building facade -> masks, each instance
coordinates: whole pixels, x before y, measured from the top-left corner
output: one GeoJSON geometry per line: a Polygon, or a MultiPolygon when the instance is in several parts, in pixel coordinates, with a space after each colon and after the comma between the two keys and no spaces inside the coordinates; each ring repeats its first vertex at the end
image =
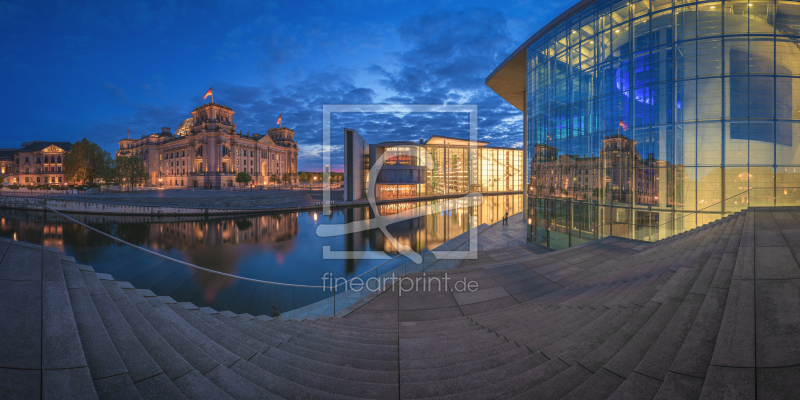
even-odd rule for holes
{"type": "Polygon", "coordinates": [[[288,173],[292,182],[297,182],[297,162],[298,150],[292,130],[284,127],[269,129],[266,135],[237,132],[232,118],[234,112],[231,108],[210,102],[193,110],[192,117],[184,120],[172,135],[169,128],[163,128],[161,133],[145,135],[138,139],[124,139],[119,142],[118,156],[135,156],[144,160],[148,173],[147,186],[188,188],[193,187],[218,189],[237,185],[235,179],[238,172],[246,172],[252,176],[251,185],[266,185],[274,183],[270,178],[274,175],[281,179],[288,173]]]}
{"type": "Polygon", "coordinates": [[[487,142],[471,142],[467,140],[434,135],[426,141],[415,142],[397,141],[369,144],[354,130],[345,128],[344,163],[344,200],[350,201],[368,197],[371,174],[378,173],[374,178],[374,196],[381,199],[410,198],[475,193],[507,193],[520,192],[522,188],[523,153],[521,149],[490,147],[487,142]]]}
{"type": "Polygon", "coordinates": [[[654,0],[636,2],[585,0],[572,7],[525,42],[485,79],[488,86],[524,113],[524,132],[526,147],[526,208],[530,239],[557,249],[610,235],[654,241],[704,224],[748,206],[800,205],[800,3],[785,1],[713,1],[709,2],[654,0]]]}
{"type": "Polygon", "coordinates": [[[71,142],[36,141],[24,142],[19,149],[0,149],[0,174],[4,179],[4,184],[9,185],[38,186],[42,185],[63,186],[67,184],[64,173],[64,157],[70,152],[71,142]]]}

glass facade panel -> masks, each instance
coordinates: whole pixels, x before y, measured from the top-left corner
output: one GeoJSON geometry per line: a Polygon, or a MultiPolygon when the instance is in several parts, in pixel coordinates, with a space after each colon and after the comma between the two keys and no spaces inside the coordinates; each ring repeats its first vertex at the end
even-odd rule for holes
{"type": "Polygon", "coordinates": [[[521,162],[528,170],[528,204],[530,239],[557,249],[611,234],[645,240],[658,240],[751,206],[799,205],[800,197],[800,77],[800,1],[723,1],[709,2],[649,0],[628,2],[598,1],[567,18],[560,27],[532,42],[527,49],[528,67],[526,80],[528,159],[521,162]]]}

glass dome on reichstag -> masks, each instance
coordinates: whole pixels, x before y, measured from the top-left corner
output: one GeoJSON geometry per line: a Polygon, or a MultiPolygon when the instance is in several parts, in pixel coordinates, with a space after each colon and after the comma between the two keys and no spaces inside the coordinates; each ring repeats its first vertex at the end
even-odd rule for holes
{"type": "Polygon", "coordinates": [[[181,123],[180,124],[176,129],[175,134],[175,136],[182,137],[180,136],[185,136],[191,133],[192,123],[192,118],[188,118],[181,123]]]}

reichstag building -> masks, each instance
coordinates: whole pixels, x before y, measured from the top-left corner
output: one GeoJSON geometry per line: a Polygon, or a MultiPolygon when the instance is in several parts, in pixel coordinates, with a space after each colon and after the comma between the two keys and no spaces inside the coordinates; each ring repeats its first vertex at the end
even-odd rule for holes
{"type": "Polygon", "coordinates": [[[778,1],[733,1],[699,2],[675,0],[581,1],[535,34],[494,70],[485,83],[525,115],[526,211],[530,240],[558,249],[611,235],[650,241],[661,239],[712,221],[747,207],[800,205],[800,2],[778,1]]]}

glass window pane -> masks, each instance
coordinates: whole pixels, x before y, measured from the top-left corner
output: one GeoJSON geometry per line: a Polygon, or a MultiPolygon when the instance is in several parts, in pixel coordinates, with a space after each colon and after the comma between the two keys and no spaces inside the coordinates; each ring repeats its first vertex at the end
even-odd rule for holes
{"type": "Polygon", "coordinates": [[[775,164],[784,166],[791,165],[800,165],[800,123],[794,122],[780,121],[776,123],[776,155],[775,164]]]}
{"type": "Polygon", "coordinates": [[[653,11],[658,11],[666,8],[670,8],[672,5],[672,0],[652,0],[651,4],[652,4],[653,11]]]}
{"type": "Polygon", "coordinates": [[[800,75],[800,50],[796,44],[795,41],[789,40],[778,39],[775,46],[776,74],[781,75],[792,75],[796,76],[800,75]]]}
{"type": "Polygon", "coordinates": [[[774,171],[772,167],[753,167],[751,166],[749,170],[750,185],[749,200],[749,206],[754,207],[774,206],[774,171]]]}
{"type": "Polygon", "coordinates": [[[722,32],[722,2],[710,2],[710,3],[697,4],[697,37],[705,36],[720,35],[722,32]]]}
{"type": "Polygon", "coordinates": [[[726,38],[724,44],[725,74],[747,74],[749,67],[748,40],[745,38],[726,38]]]}
{"type": "Polygon", "coordinates": [[[709,211],[722,211],[722,202],[722,168],[707,168],[697,167],[697,204],[698,210],[709,211]]]}
{"type": "Polygon", "coordinates": [[[725,1],[724,30],[726,34],[746,34],[748,31],[748,5],[750,2],[746,0],[725,1]]]}
{"type": "Polygon", "coordinates": [[[685,209],[692,210],[696,209],[696,167],[683,167],[676,170],[675,189],[675,208],[681,210],[685,209]]]}
{"type": "Polygon", "coordinates": [[[774,74],[774,40],[772,39],[751,38],[749,45],[749,74],[774,74]]]}
{"type": "Polygon", "coordinates": [[[722,118],[722,103],[723,99],[722,92],[722,78],[713,78],[711,79],[699,79],[697,82],[697,120],[703,120],[716,119],[718,120],[722,118]]]}
{"type": "Polygon", "coordinates": [[[697,43],[697,76],[716,76],[722,74],[722,41],[719,39],[713,39],[709,40],[699,40],[697,43]]]}
{"type": "Polygon", "coordinates": [[[697,41],[691,41],[682,43],[676,45],[676,79],[692,78],[697,76],[697,41]]]}
{"type": "Polygon", "coordinates": [[[770,77],[750,76],[749,81],[748,96],[747,100],[749,104],[749,118],[768,119],[774,118],[774,78],[770,77]]]}
{"type": "Polygon", "coordinates": [[[697,119],[696,112],[696,80],[687,80],[676,82],[676,100],[676,121],[693,121],[697,119]]]}
{"type": "Polygon", "coordinates": [[[696,6],[692,5],[693,6],[688,6],[676,8],[675,12],[676,30],[676,40],[684,40],[696,37],[696,21],[697,15],[696,10],[696,6]]]}
{"type": "MultiPolygon", "coordinates": [[[[740,77],[733,77],[725,78],[725,90],[726,96],[729,100],[726,106],[725,119],[747,119],[749,102],[747,98],[748,92],[748,79],[745,75],[740,77]]],[[[746,139],[746,134],[743,135],[746,139]]]]}
{"type": "Polygon", "coordinates": [[[641,52],[651,46],[650,25],[650,18],[647,16],[634,20],[633,25],[633,33],[635,49],[633,50],[637,53],[641,52]]]}
{"type": "Polygon", "coordinates": [[[749,185],[749,168],[746,166],[734,166],[730,167],[726,166],[724,173],[725,173],[725,199],[730,199],[726,201],[726,210],[730,207],[735,208],[747,206],[747,201],[749,185]]]}
{"type": "Polygon", "coordinates": [[[741,165],[747,166],[748,160],[748,121],[733,121],[725,123],[725,163],[726,167],[741,165]]]}
{"type": "Polygon", "coordinates": [[[800,3],[788,1],[777,1],[777,9],[775,22],[774,26],[777,34],[786,34],[795,35],[800,34],[800,3]]]}
{"type": "Polygon", "coordinates": [[[790,167],[778,167],[776,173],[776,206],[795,206],[800,203],[800,175],[800,169],[795,166],[790,167]]]}
{"type": "Polygon", "coordinates": [[[751,166],[758,165],[773,165],[774,161],[774,122],[768,122],[750,121],[748,128],[749,150],[749,163],[751,166]]]}
{"type": "Polygon", "coordinates": [[[696,124],[692,123],[685,123],[683,124],[677,124],[675,133],[676,157],[676,164],[691,166],[696,165],[696,124]]]}
{"type": "Polygon", "coordinates": [[[768,0],[753,0],[748,2],[749,18],[749,32],[761,34],[768,33],[773,33],[774,29],[772,23],[775,19],[775,8],[772,1],[768,0]]]}
{"type": "Polygon", "coordinates": [[[697,166],[717,166],[721,165],[722,140],[721,122],[705,122],[697,124],[697,166]]]}

